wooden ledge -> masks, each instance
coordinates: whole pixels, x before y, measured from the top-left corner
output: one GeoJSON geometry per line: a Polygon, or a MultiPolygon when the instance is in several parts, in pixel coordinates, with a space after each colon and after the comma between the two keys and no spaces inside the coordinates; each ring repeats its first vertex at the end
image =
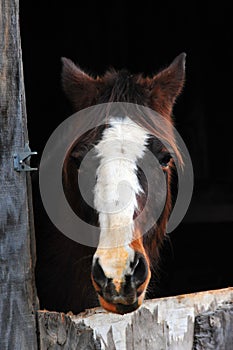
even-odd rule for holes
{"type": "Polygon", "coordinates": [[[233,287],[224,289],[214,290],[145,301],[143,305],[135,312],[124,315],[118,315],[107,312],[101,308],[90,309],[83,313],[76,315],[45,311],[38,311],[38,320],[40,335],[40,342],[41,350],[48,349],[72,349],[87,350],[91,349],[124,350],[185,350],[218,349],[230,349],[233,343],[233,287]]]}

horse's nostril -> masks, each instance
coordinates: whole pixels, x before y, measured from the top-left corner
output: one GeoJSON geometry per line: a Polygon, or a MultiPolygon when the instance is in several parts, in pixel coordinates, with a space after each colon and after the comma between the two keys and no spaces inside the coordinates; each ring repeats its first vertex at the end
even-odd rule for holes
{"type": "Polygon", "coordinates": [[[95,289],[98,294],[100,299],[100,302],[105,308],[108,303],[112,305],[118,305],[117,308],[119,313],[124,313],[132,311],[134,309],[136,309],[143,298],[145,286],[143,288],[143,283],[145,283],[148,278],[149,270],[145,257],[140,253],[136,252],[135,256],[134,261],[130,263],[130,273],[126,274],[122,273],[122,276],[117,278],[114,276],[110,278],[109,276],[107,277],[100,263],[99,258],[94,259],[92,267],[92,278],[95,289]],[[123,307],[121,311],[118,308],[119,305],[127,305],[127,307],[123,307]]]}
{"type": "Polygon", "coordinates": [[[137,288],[144,283],[147,278],[148,274],[148,268],[147,263],[144,257],[140,254],[140,256],[138,253],[138,260],[134,270],[133,277],[134,282],[137,288]]]}
{"type": "Polygon", "coordinates": [[[93,264],[92,269],[92,276],[95,283],[101,288],[102,288],[106,285],[107,279],[103,270],[100,264],[99,263],[99,259],[97,258],[93,264]]]}

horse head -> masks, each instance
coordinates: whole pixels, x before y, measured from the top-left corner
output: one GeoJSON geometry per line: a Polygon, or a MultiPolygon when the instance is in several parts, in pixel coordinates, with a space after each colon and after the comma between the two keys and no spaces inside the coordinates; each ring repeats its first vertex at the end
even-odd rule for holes
{"type": "MultiPolygon", "coordinates": [[[[94,209],[97,214],[100,231],[99,243],[93,257],[91,276],[93,285],[98,295],[100,303],[107,310],[122,314],[135,310],[142,304],[150,281],[152,266],[163,240],[172,206],[170,185],[172,168],[174,164],[171,152],[161,141],[156,125],[152,118],[147,120],[142,118],[137,120],[131,117],[124,115],[110,117],[105,126],[98,132],[92,134],[89,139],[85,134],[85,142],[94,145],[95,155],[99,162],[96,172],[96,180],[93,191],[94,199],[94,209]],[[134,220],[143,210],[148,194],[147,182],[139,164],[147,155],[148,151],[153,152],[157,159],[164,175],[167,186],[165,202],[163,210],[155,225],[147,232],[143,232],[141,225],[134,220]]],[[[180,157],[172,131],[169,126],[172,122],[172,110],[176,99],[183,87],[185,74],[185,54],[181,54],[166,68],[151,77],[145,77],[141,74],[133,75],[124,70],[120,71],[111,70],[99,77],[93,77],[74,64],[71,60],[63,58],[62,82],[64,90],[74,107],[75,112],[90,106],[103,103],[124,102],[145,106],[155,111],[163,118],[168,129],[164,131],[164,135],[172,142],[178,157],[180,157]]],[[[78,154],[80,164],[80,141],[76,146],[76,150],[72,155],[78,154]]],[[[143,219],[145,223],[152,212],[145,212],[143,219]]],[[[155,198],[159,189],[155,187],[152,191],[155,198]]]]}

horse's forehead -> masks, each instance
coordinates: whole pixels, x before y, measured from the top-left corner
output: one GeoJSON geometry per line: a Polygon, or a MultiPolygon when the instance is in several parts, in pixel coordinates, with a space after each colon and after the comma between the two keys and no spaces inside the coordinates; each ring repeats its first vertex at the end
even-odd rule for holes
{"type": "MultiPolygon", "coordinates": [[[[141,191],[136,172],[138,159],[142,158],[146,148],[147,132],[128,118],[120,119],[115,118],[110,123],[111,127],[104,131],[102,139],[96,146],[96,150],[97,154],[100,159],[100,164],[97,170],[97,179],[94,191],[95,197],[95,207],[100,216],[100,224],[101,228],[118,229],[122,221],[127,227],[133,217],[136,201],[136,195],[141,191]],[[124,193],[121,191],[124,187],[124,193]],[[125,201],[126,197],[127,203],[125,201]]],[[[127,229],[125,234],[129,234],[129,230],[127,229]]]]}

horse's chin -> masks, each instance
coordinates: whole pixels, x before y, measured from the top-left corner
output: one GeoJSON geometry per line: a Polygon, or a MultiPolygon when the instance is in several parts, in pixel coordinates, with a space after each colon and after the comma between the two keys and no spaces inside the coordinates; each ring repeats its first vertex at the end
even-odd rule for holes
{"type": "Polygon", "coordinates": [[[144,299],[144,294],[146,293],[144,293],[138,297],[136,301],[132,304],[126,304],[116,303],[116,304],[106,301],[103,297],[99,296],[99,301],[101,306],[106,310],[110,312],[123,315],[124,314],[132,312],[138,309],[142,304],[144,299]]]}

